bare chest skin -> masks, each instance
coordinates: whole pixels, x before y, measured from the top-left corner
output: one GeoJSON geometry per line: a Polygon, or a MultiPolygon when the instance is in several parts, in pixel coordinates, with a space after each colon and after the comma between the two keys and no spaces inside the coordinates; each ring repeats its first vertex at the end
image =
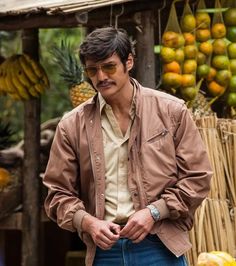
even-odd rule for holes
{"type": "Polygon", "coordinates": [[[120,127],[122,134],[125,135],[129,126],[130,120],[131,119],[129,113],[130,112],[125,113],[121,113],[117,112],[114,111],[114,114],[120,127]]]}

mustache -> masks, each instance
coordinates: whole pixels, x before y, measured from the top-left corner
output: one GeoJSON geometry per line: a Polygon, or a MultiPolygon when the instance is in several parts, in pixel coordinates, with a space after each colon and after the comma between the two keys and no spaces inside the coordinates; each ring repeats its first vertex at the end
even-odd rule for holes
{"type": "Polygon", "coordinates": [[[115,86],[115,82],[114,81],[110,81],[106,80],[108,81],[104,80],[106,81],[101,81],[97,83],[96,87],[99,87],[97,88],[102,87],[112,85],[114,84],[115,86]]]}

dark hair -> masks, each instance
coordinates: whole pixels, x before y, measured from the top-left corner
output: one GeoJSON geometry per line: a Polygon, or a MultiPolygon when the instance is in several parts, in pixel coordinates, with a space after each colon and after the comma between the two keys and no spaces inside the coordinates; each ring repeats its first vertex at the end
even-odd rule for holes
{"type": "Polygon", "coordinates": [[[86,59],[91,59],[97,61],[103,60],[111,56],[115,53],[120,57],[122,64],[123,62],[124,66],[128,58],[129,54],[135,55],[134,47],[134,43],[129,37],[127,33],[124,29],[118,29],[111,27],[106,27],[102,28],[98,28],[93,31],[88,35],[80,46],[79,52],[79,56],[82,64],[85,65],[86,59]]]}

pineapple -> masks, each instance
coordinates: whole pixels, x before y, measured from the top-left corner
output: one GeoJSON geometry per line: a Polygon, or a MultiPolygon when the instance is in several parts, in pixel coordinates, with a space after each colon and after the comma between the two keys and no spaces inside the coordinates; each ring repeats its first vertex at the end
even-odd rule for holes
{"type": "Polygon", "coordinates": [[[207,100],[203,93],[200,91],[199,91],[191,107],[192,107],[192,112],[193,114],[201,117],[204,116],[209,116],[214,114],[214,113],[211,108],[210,104],[207,100]]]}
{"type": "Polygon", "coordinates": [[[61,66],[60,75],[63,79],[69,86],[69,94],[71,103],[73,107],[75,107],[84,102],[95,95],[97,93],[92,86],[88,82],[84,80],[83,75],[83,70],[76,57],[73,53],[71,48],[69,45],[62,41],[60,47],[54,47],[52,52],[55,57],[57,64],[61,66]]]}

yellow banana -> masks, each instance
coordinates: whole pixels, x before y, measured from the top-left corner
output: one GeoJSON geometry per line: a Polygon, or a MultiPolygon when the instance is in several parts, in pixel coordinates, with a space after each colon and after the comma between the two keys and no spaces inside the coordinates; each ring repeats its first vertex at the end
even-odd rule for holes
{"type": "Polygon", "coordinates": [[[30,96],[28,92],[27,93],[27,88],[25,86],[18,78],[17,74],[18,70],[16,62],[17,62],[17,60],[16,58],[12,64],[12,67],[10,69],[10,77],[13,85],[18,92],[18,93],[22,99],[23,100],[29,100],[30,98],[30,96]]]}
{"type": "Polygon", "coordinates": [[[22,100],[20,96],[18,94],[14,93],[8,93],[8,94],[10,97],[11,98],[14,100],[22,100]]]}
{"type": "Polygon", "coordinates": [[[5,80],[6,72],[4,68],[0,67],[0,91],[3,95],[6,91],[7,89],[7,86],[5,80]]]}
{"type": "Polygon", "coordinates": [[[45,91],[45,85],[41,83],[37,83],[33,85],[35,86],[34,87],[37,92],[41,94],[43,94],[45,91]]]}
{"type": "Polygon", "coordinates": [[[20,55],[16,58],[15,63],[15,73],[17,76],[17,77],[23,85],[27,88],[31,87],[33,84],[27,76],[22,68],[20,64],[19,59],[21,55],[20,55]]]}
{"type": "Polygon", "coordinates": [[[7,87],[6,93],[7,91],[7,93],[12,95],[17,94],[20,96],[18,92],[18,91],[14,85],[12,81],[12,77],[10,76],[12,76],[11,72],[13,65],[13,58],[11,57],[6,60],[8,60],[8,64],[7,62],[5,69],[6,73],[5,80],[7,87]]]}
{"type": "Polygon", "coordinates": [[[23,70],[25,74],[32,83],[35,84],[39,82],[39,78],[38,77],[34,72],[34,70],[33,70],[31,65],[26,59],[25,55],[21,55],[18,60],[19,60],[20,65],[23,70]]]}
{"type": "Polygon", "coordinates": [[[35,89],[35,85],[31,85],[33,86],[27,88],[28,92],[34,97],[39,97],[40,93],[37,93],[39,92],[35,89]]]}
{"type": "Polygon", "coordinates": [[[18,78],[18,74],[17,74],[19,70],[17,63],[17,59],[19,55],[16,55],[12,56],[12,58],[13,61],[10,68],[9,69],[9,75],[13,86],[20,96],[22,100],[29,100],[30,98],[30,96],[28,92],[27,93],[27,88],[21,82],[18,78]]]}
{"type": "Polygon", "coordinates": [[[37,76],[38,78],[44,82],[46,87],[49,88],[49,80],[47,75],[44,69],[39,62],[37,62],[28,55],[27,54],[23,54],[23,55],[27,61],[31,66],[34,72],[37,76]]]}

